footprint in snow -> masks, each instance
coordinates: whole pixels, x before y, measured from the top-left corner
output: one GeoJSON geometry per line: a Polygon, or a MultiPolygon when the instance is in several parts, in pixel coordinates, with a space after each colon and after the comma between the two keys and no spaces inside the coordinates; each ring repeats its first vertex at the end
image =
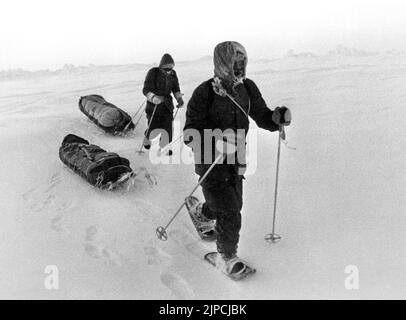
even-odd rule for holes
{"type": "Polygon", "coordinates": [[[95,258],[100,258],[103,256],[102,251],[102,247],[95,245],[91,243],[85,243],[84,247],[85,251],[90,257],[95,258]]]}
{"type": "Polygon", "coordinates": [[[160,277],[161,282],[179,299],[192,299],[196,296],[195,295],[193,290],[186,280],[182,278],[182,277],[175,273],[169,272],[163,272],[160,277]]]}
{"type": "Polygon", "coordinates": [[[96,226],[91,226],[86,229],[86,233],[85,240],[88,241],[92,241],[97,234],[98,232],[98,227],[96,226]]]}
{"type": "Polygon", "coordinates": [[[56,172],[51,176],[50,183],[47,189],[46,188],[46,192],[49,192],[58,185],[61,181],[61,177],[59,172],[56,172]]]}
{"type": "Polygon", "coordinates": [[[143,218],[142,221],[149,221],[155,223],[153,224],[157,224],[163,221],[167,215],[167,212],[164,210],[159,206],[147,200],[141,198],[137,198],[136,201],[137,208],[131,213],[130,217],[134,222],[135,223],[139,223],[140,219],[140,215],[138,214],[142,214],[143,218]]]}
{"type": "Polygon", "coordinates": [[[98,241],[94,239],[100,234],[100,229],[96,226],[91,226],[86,229],[84,248],[85,252],[91,257],[97,259],[102,259],[109,264],[116,266],[122,265],[120,257],[118,253],[98,241]]]}
{"type": "Polygon", "coordinates": [[[45,210],[43,209],[46,209],[54,203],[56,198],[54,194],[50,194],[49,191],[42,191],[41,188],[35,189],[37,188],[33,188],[23,194],[22,193],[22,198],[29,203],[30,206],[33,212],[40,212],[45,210]]]}
{"type": "Polygon", "coordinates": [[[69,210],[75,207],[76,203],[69,198],[63,200],[62,197],[58,197],[56,188],[61,184],[62,178],[59,172],[55,172],[50,178],[48,183],[39,184],[38,187],[33,188],[29,190],[22,194],[23,200],[27,202],[30,206],[33,212],[37,212],[50,211],[64,212],[69,210]]]}
{"type": "Polygon", "coordinates": [[[176,229],[169,232],[169,236],[173,241],[182,246],[190,253],[194,255],[197,259],[203,259],[204,255],[208,252],[212,251],[216,251],[215,242],[207,242],[200,240],[197,234],[193,234],[188,231],[180,230],[176,229]]]}
{"type": "Polygon", "coordinates": [[[153,246],[147,246],[143,248],[147,259],[147,264],[151,266],[164,264],[169,265],[172,259],[172,257],[167,253],[161,249],[153,246]]]}
{"type": "Polygon", "coordinates": [[[70,233],[68,229],[65,227],[63,223],[64,217],[63,215],[58,215],[52,219],[51,222],[51,228],[55,231],[60,232],[64,232],[69,234],[70,233]]]}

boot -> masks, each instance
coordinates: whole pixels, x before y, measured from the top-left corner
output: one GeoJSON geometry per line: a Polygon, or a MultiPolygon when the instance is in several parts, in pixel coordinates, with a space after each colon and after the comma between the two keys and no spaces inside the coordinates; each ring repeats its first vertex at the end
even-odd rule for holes
{"type": "Polygon", "coordinates": [[[215,225],[216,221],[205,217],[202,212],[203,205],[195,196],[190,196],[185,199],[185,203],[188,210],[193,223],[199,235],[203,240],[212,241],[216,239],[215,225]]]}
{"type": "Polygon", "coordinates": [[[232,256],[221,254],[219,254],[217,263],[216,263],[223,272],[229,275],[231,275],[237,277],[246,270],[246,264],[242,261],[240,259],[236,254],[230,255],[232,256]]]}

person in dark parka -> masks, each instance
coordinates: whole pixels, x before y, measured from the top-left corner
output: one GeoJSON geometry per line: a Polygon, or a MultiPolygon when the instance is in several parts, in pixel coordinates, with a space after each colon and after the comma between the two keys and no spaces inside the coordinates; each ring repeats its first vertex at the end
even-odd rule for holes
{"type": "MultiPolygon", "coordinates": [[[[143,93],[147,98],[146,114],[148,122],[149,128],[145,133],[144,141],[143,144],[146,149],[150,148],[151,144],[150,140],[157,136],[161,132],[160,147],[162,148],[172,141],[172,128],[174,104],[173,103],[171,94],[173,94],[177,102],[177,108],[182,107],[184,103],[180,89],[177,75],[174,69],[175,64],[173,58],[167,53],[162,56],[159,66],[151,69],[148,72],[144,82],[143,93]],[[153,131],[154,136],[150,136],[153,131]]],[[[172,154],[170,150],[168,154],[172,154]]]]}
{"type": "MultiPolygon", "coordinates": [[[[273,111],[267,107],[258,88],[254,82],[246,77],[247,54],[244,47],[237,42],[227,41],[217,45],[214,51],[214,78],[207,80],[197,87],[187,105],[186,120],[184,128],[184,142],[193,149],[195,156],[195,172],[202,177],[216,157],[212,140],[204,139],[203,131],[207,129],[230,130],[235,133],[240,132],[234,136],[232,143],[242,146],[245,152],[245,138],[249,128],[249,116],[253,119],[259,127],[271,131],[278,131],[281,125],[289,125],[291,118],[289,109],[285,107],[278,107],[273,111]],[[201,140],[193,138],[196,131],[200,133],[201,140]]],[[[186,200],[190,213],[201,222],[209,224],[215,220],[215,229],[217,248],[226,266],[230,267],[229,273],[236,271],[234,267],[238,265],[238,269],[243,268],[242,263],[237,256],[237,250],[241,225],[241,216],[243,188],[242,183],[245,163],[237,155],[237,161],[228,162],[228,155],[223,162],[215,166],[202,183],[202,187],[205,203],[193,202],[191,198],[186,200]]]]}

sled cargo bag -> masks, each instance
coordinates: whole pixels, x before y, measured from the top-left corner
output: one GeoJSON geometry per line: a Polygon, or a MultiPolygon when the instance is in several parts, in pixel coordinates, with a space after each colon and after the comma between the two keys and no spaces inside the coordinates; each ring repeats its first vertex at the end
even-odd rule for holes
{"type": "Polygon", "coordinates": [[[106,101],[102,96],[98,95],[89,95],[79,98],[79,109],[92,121],[98,126],[108,133],[116,134],[125,132],[134,129],[134,124],[130,116],[126,112],[114,105],[106,101]]]}
{"type": "Polygon", "coordinates": [[[133,171],[131,170],[129,160],[121,157],[117,153],[108,152],[96,145],[89,144],[87,140],[72,134],[68,134],[63,140],[62,144],[59,149],[59,156],[62,162],[93,185],[102,188],[108,187],[111,183],[115,183],[122,175],[133,171]]]}

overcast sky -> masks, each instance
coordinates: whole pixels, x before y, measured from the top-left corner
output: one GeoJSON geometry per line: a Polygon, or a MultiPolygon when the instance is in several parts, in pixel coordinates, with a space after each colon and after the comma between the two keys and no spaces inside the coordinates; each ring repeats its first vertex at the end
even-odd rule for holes
{"type": "Polygon", "coordinates": [[[1,0],[0,15],[0,70],[20,67],[32,70],[47,68],[56,69],[69,62],[76,65],[99,64],[118,64],[138,62],[156,63],[164,52],[170,52],[176,60],[188,60],[211,54],[216,43],[226,40],[237,40],[245,46],[250,59],[268,58],[282,55],[291,48],[297,51],[325,52],[340,44],[366,50],[406,49],[406,2],[401,0],[342,0],[338,1],[318,0],[281,0],[277,1],[243,0],[145,0],[141,1],[129,0],[1,0]]]}

